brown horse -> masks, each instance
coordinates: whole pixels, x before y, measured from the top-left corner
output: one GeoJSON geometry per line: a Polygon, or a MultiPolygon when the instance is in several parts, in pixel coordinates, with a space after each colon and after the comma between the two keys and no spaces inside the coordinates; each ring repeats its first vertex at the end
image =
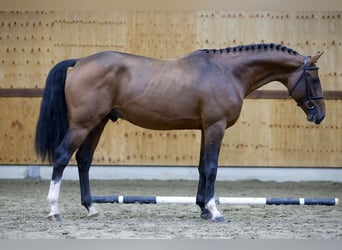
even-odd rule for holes
{"type": "Polygon", "coordinates": [[[95,149],[105,126],[109,120],[116,121],[119,117],[144,128],[160,130],[199,129],[202,133],[199,163],[199,180],[196,201],[201,210],[201,218],[223,223],[224,218],[215,206],[214,191],[220,148],[225,130],[236,122],[240,113],[244,97],[258,88],[272,81],[278,81],[285,85],[292,97],[307,115],[307,120],[319,124],[325,117],[325,106],[317,68],[315,64],[321,55],[311,56],[302,56],[293,50],[281,45],[269,44],[257,44],[216,50],[198,50],[178,59],[160,60],[111,51],[99,53],[81,59],[61,61],[49,73],[45,88],[36,132],[35,147],[42,159],[48,158],[53,164],[53,172],[48,197],[51,211],[49,217],[60,221],[58,206],[60,186],[63,172],[73,153],[77,150],[76,157],[78,166],[81,194],[81,201],[88,211],[88,216],[93,216],[98,213],[92,205],[89,181],[89,171],[95,149]],[[67,74],[68,67],[73,67],[71,71],[67,74]]]}

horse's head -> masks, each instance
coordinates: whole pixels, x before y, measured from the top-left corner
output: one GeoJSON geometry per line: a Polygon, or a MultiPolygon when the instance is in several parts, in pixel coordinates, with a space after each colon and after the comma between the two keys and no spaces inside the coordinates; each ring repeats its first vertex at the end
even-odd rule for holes
{"type": "Polygon", "coordinates": [[[325,116],[325,106],[320,79],[319,80],[318,69],[319,69],[315,64],[320,57],[324,53],[319,53],[315,56],[306,56],[304,59],[304,63],[300,71],[293,73],[290,78],[288,83],[289,91],[290,96],[296,101],[298,105],[303,109],[307,116],[307,120],[311,122],[315,122],[317,124],[321,123],[325,116]]]}

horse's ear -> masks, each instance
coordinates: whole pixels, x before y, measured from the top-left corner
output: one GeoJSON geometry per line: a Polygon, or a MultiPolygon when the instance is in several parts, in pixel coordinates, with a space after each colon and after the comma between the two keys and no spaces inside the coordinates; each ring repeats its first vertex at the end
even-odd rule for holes
{"type": "Polygon", "coordinates": [[[314,56],[310,58],[310,64],[313,64],[317,62],[319,58],[323,55],[324,52],[318,52],[317,55],[314,56]]]}

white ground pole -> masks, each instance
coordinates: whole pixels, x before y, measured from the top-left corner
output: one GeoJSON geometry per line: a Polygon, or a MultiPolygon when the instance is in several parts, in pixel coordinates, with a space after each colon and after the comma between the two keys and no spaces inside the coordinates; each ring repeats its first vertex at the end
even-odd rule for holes
{"type": "MultiPolygon", "coordinates": [[[[213,203],[221,204],[238,205],[320,205],[333,206],[338,204],[339,202],[338,198],[293,198],[251,197],[216,197],[213,203]]],[[[91,200],[95,203],[112,203],[131,204],[135,203],[142,204],[196,204],[196,197],[178,196],[117,196],[113,196],[93,196],[91,200]]]]}

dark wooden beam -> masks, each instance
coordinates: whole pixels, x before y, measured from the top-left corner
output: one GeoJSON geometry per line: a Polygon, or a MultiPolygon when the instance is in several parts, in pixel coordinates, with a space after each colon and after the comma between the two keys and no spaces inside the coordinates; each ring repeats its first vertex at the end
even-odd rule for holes
{"type": "Polygon", "coordinates": [[[41,97],[44,89],[32,88],[0,88],[0,97],[41,97]]]}
{"type": "Polygon", "coordinates": [[[337,99],[335,100],[340,99],[341,101],[342,97],[342,91],[324,91],[323,94],[325,97],[325,99],[337,99]]]}
{"type": "MultiPolygon", "coordinates": [[[[255,91],[246,97],[246,98],[251,99],[289,99],[290,97],[287,91],[277,90],[258,90],[256,91],[255,91]]],[[[332,99],[342,99],[342,91],[324,91],[323,96],[324,94],[325,99],[331,100],[332,99]]]]}
{"type": "MultiPolygon", "coordinates": [[[[0,88],[0,97],[41,97],[43,93],[43,89],[37,88],[0,88]]],[[[277,90],[257,90],[252,93],[245,98],[252,99],[288,99],[290,98],[287,91],[277,90]]],[[[324,91],[324,95],[326,99],[331,100],[342,99],[342,91],[324,91]]]]}
{"type": "MultiPolygon", "coordinates": [[[[258,90],[256,91],[255,91],[246,97],[246,98],[251,99],[289,99],[290,97],[287,91],[275,90],[258,90]]],[[[332,100],[342,99],[342,91],[324,91],[323,96],[324,94],[325,99],[330,100],[334,99],[332,100]]]]}
{"type": "Polygon", "coordinates": [[[269,90],[258,90],[253,92],[245,98],[249,99],[289,99],[290,97],[287,91],[269,90]]]}

